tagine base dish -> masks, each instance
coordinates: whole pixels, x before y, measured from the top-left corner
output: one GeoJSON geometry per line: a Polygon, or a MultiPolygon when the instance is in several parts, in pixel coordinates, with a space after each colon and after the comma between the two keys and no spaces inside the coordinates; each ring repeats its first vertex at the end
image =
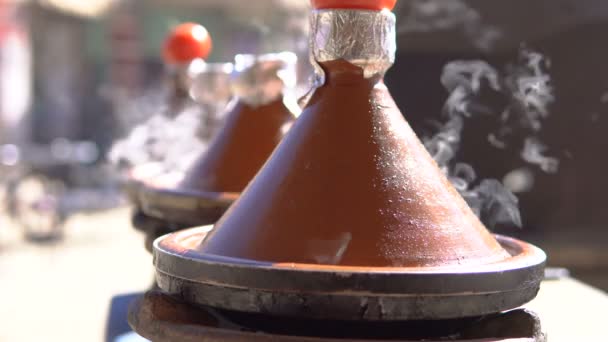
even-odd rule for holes
{"type": "Polygon", "coordinates": [[[363,322],[293,319],[215,309],[203,306],[193,306],[158,291],[150,291],[130,305],[129,323],[140,335],[155,342],[168,341],[248,341],[289,341],[293,342],[338,341],[386,341],[390,340],[409,341],[493,341],[544,341],[539,318],[533,312],[522,309],[480,317],[446,320],[378,322],[363,322]]]}
{"type": "Polygon", "coordinates": [[[162,188],[158,188],[147,186],[143,186],[140,191],[141,210],[146,215],[169,222],[179,223],[180,225],[195,226],[212,224],[216,222],[236,199],[239,194],[191,191],[179,189],[162,188]]]}
{"type": "Polygon", "coordinates": [[[484,265],[435,268],[364,267],[298,264],[279,264],[202,254],[195,249],[209,231],[208,226],[184,230],[157,239],[154,243],[154,260],[158,285],[166,293],[177,296],[187,302],[235,311],[311,319],[357,320],[376,321],[415,320],[433,320],[480,316],[500,312],[518,307],[534,298],[540,288],[546,256],[539,248],[518,240],[497,235],[498,241],[512,256],[504,261],[484,265]]]}

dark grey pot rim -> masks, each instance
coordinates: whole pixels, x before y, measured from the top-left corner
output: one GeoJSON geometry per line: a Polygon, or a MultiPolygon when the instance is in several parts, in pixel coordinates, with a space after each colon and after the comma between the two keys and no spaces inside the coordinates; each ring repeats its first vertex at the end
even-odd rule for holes
{"type": "Polygon", "coordinates": [[[198,218],[207,216],[209,210],[226,209],[236,200],[240,194],[227,192],[223,193],[198,191],[173,188],[167,188],[153,187],[145,184],[140,187],[139,194],[139,200],[142,212],[150,216],[171,221],[191,218],[196,221],[198,218]]]}
{"type": "Polygon", "coordinates": [[[395,296],[428,295],[450,295],[458,293],[485,293],[508,292],[537,287],[542,279],[546,256],[544,252],[537,247],[522,241],[496,234],[497,241],[512,255],[507,260],[483,265],[439,267],[359,267],[286,263],[280,264],[220,256],[201,253],[194,249],[186,247],[186,243],[191,246],[197,245],[212,228],[208,226],[183,230],[158,238],[154,243],[154,264],[158,272],[171,277],[186,280],[191,283],[238,289],[254,289],[273,292],[343,294],[351,294],[360,293],[368,295],[374,294],[395,296]]]}
{"type": "Polygon", "coordinates": [[[240,193],[230,192],[217,192],[209,191],[191,190],[178,188],[164,187],[155,187],[144,183],[141,187],[141,196],[150,200],[160,197],[192,199],[194,201],[205,201],[219,203],[231,203],[239,197],[240,193]]]}

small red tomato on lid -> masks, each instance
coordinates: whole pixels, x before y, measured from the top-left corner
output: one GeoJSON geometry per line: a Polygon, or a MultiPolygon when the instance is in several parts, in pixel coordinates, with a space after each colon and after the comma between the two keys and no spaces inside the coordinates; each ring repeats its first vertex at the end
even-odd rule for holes
{"type": "Polygon", "coordinates": [[[163,56],[166,63],[177,64],[186,63],[198,58],[205,59],[209,56],[212,48],[212,42],[210,36],[207,31],[202,25],[194,23],[183,23],[174,28],[165,41],[163,49],[163,56]]]}
{"type": "Polygon", "coordinates": [[[352,9],[375,10],[380,11],[385,9],[392,10],[396,4],[397,0],[311,0],[313,8],[318,9],[352,9]]]}

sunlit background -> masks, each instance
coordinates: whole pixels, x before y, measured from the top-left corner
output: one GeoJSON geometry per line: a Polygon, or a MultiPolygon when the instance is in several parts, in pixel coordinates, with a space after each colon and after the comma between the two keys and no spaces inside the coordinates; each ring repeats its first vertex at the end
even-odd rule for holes
{"type": "MultiPolygon", "coordinates": [[[[119,160],[141,163],[147,158],[135,140],[153,134],[154,117],[166,106],[165,67],[161,58],[161,45],[170,28],[183,21],[203,23],[213,38],[213,50],[208,62],[233,62],[235,54],[292,51],[299,55],[297,95],[306,93],[311,71],[308,61],[308,0],[72,0],[0,1],[0,321],[0,341],[104,341],[112,297],[147,290],[153,283],[152,259],[144,247],[143,236],[130,227],[130,205],[123,195],[124,172],[119,160]]],[[[445,172],[490,229],[536,243],[548,253],[550,265],[567,268],[576,277],[599,288],[608,289],[608,157],[608,78],[606,33],[608,29],[608,2],[601,0],[400,0],[395,11],[398,24],[398,51],[396,63],[387,76],[387,83],[402,112],[445,172]]]]}

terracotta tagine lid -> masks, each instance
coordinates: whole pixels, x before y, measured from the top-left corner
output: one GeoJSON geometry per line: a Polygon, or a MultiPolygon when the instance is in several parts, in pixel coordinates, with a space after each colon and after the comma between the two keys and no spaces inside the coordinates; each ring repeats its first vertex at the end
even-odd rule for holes
{"type": "Polygon", "coordinates": [[[299,109],[287,103],[283,93],[286,82],[295,84],[295,80],[280,79],[281,71],[295,66],[296,58],[292,53],[257,55],[237,55],[235,63],[236,72],[233,82],[233,91],[238,100],[226,116],[224,124],[206,152],[190,168],[185,178],[179,185],[179,189],[197,190],[211,192],[229,192],[240,193],[263,165],[289,128],[299,109]]]}
{"type": "Polygon", "coordinates": [[[545,256],[541,250],[524,242],[490,234],[439,168],[406,121],[394,102],[382,78],[393,63],[396,49],[395,16],[390,12],[396,1],[376,0],[312,1],[310,47],[315,76],[313,89],[301,114],[263,167],[230,208],[214,226],[180,231],[156,240],[154,244],[154,258],[158,285],[164,291],[192,303],[233,310],[303,318],[349,320],[431,320],[478,316],[515,308],[535,297],[542,278],[545,256]]]}
{"type": "MultiPolygon", "coordinates": [[[[224,211],[247,185],[259,170],[292,124],[300,110],[287,92],[295,85],[295,70],[296,56],[289,52],[261,55],[237,55],[235,59],[235,68],[231,82],[235,99],[225,115],[219,131],[211,141],[209,147],[192,163],[181,177],[176,174],[147,182],[142,197],[144,212],[160,218],[167,218],[174,209],[180,209],[183,217],[186,211],[195,216],[202,214],[206,207],[215,207],[216,202],[221,202],[224,211]],[[190,199],[197,202],[184,206],[182,201],[190,199]],[[199,203],[202,199],[207,204],[199,203]]],[[[197,219],[192,219],[199,224],[216,222],[201,222],[197,219]]]]}
{"type": "MultiPolygon", "coordinates": [[[[317,87],[300,117],[263,169],[200,247],[201,252],[223,256],[281,263],[302,263],[384,267],[389,266],[408,267],[466,265],[494,262],[507,258],[508,254],[482,224],[444,175],[414,133],[393,101],[382,79],[384,72],[393,62],[388,59],[375,69],[340,57],[334,59],[322,54],[316,60],[323,73],[324,83],[317,87]]],[[[352,2],[370,9],[375,6],[394,5],[395,1],[312,1],[321,8],[339,3],[347,6],[352,2]]]]}

